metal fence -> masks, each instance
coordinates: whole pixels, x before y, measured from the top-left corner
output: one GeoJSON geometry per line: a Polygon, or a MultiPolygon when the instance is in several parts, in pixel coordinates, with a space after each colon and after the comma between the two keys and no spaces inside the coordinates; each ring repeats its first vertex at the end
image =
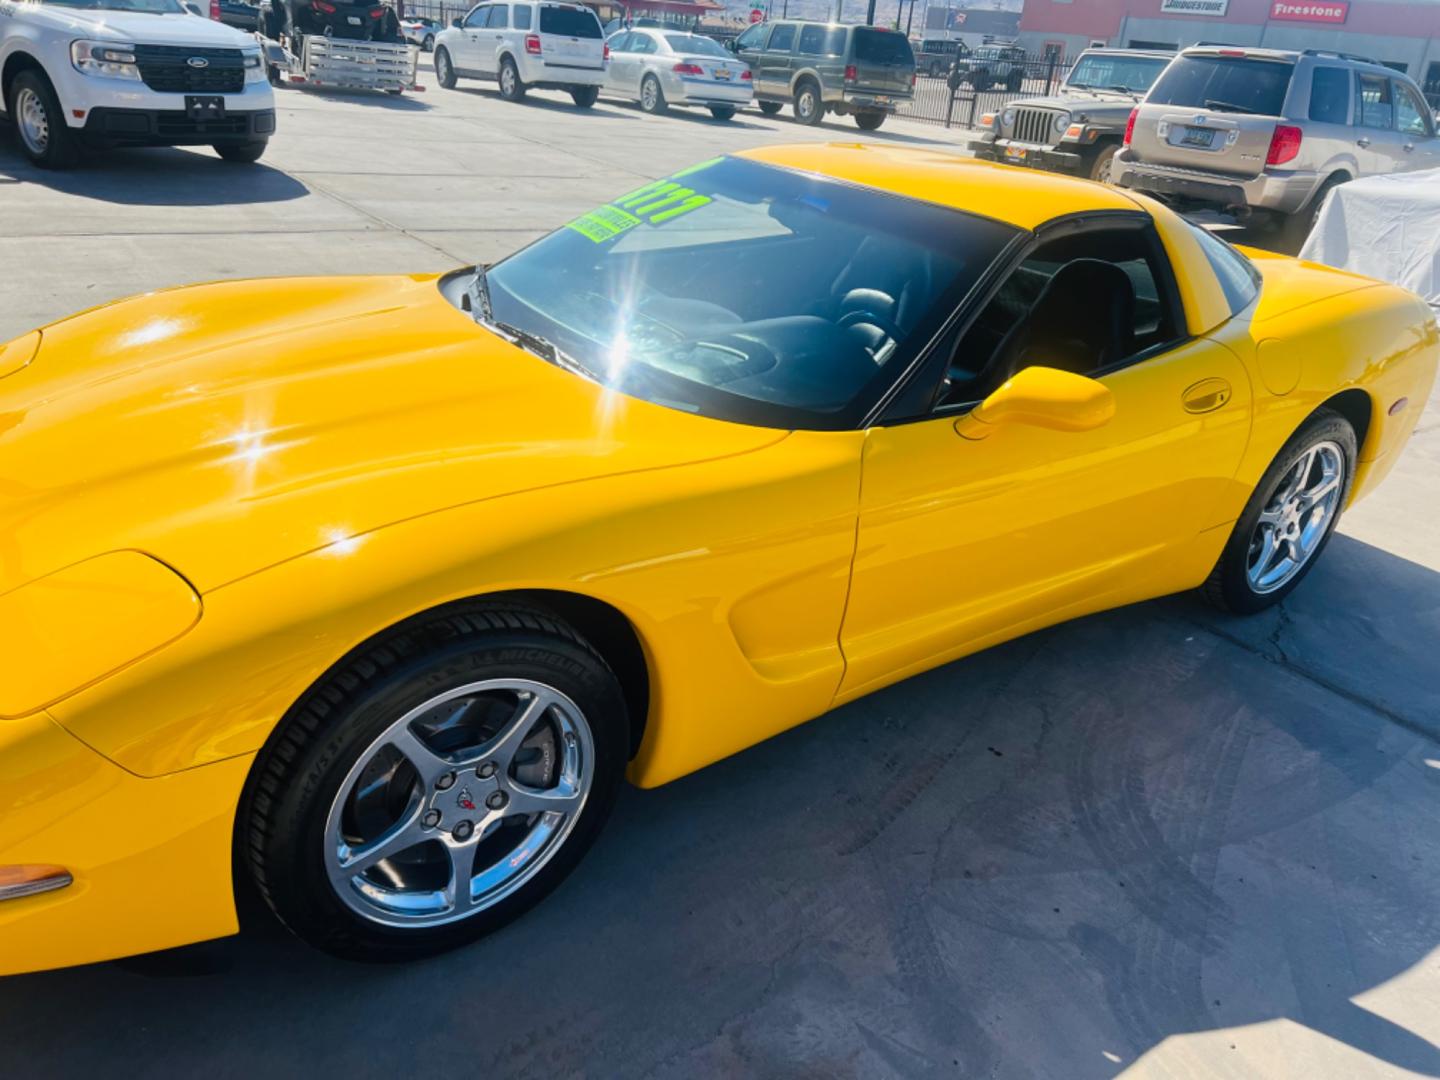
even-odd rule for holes
{"type": "Polygon", "coordinates": [[[930,75],[922,56],[913,100],[900,107],[896,115],[906,119],[955,127],[975,128],[985,113],[999,111],[1011,101],[1054,93],[1063,82],[1071,67],[1055,56],[1028,56],[1024,59],[989,61],[972,55],[958,58],[949,74],[930,75]]]}

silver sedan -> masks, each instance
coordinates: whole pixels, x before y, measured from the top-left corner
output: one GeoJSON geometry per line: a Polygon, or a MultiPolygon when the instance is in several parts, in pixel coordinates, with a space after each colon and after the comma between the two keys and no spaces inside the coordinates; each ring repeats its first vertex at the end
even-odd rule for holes
{"type": "Polygon", "coordinates": [[[663,29],[639,28],[619,31],[608,39],[610,59],[603,93],[639,102],[643,112],[662,114],[670,105],[707,107],[716,119],[727,120],[753,100],[752,76],[747,64],[728,53],[715,40],[701,35],[663,29]]]}

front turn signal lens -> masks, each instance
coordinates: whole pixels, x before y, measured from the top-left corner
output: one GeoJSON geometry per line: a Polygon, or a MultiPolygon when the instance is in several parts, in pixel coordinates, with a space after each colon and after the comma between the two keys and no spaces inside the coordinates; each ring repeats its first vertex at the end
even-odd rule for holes
{"type": "Polygon", "coordinates": [[[73,876],[61,866],[38,864],[22,864],[18,865],[0,865],[0,901],[39,894],[64,888],[73,883],[73,876]]]}

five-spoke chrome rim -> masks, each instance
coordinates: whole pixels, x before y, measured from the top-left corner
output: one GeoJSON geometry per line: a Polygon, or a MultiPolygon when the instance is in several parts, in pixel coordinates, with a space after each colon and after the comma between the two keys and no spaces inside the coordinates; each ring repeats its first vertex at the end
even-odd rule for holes
{"type": "Polygon", "coordinates": [[[553,687],[526,679],[497,679],[463,685],[432,698],[395,720],[360,756],[345,777],[332,804],[325,829],[324,858],[329,878],[340,900],[365,919],[391,927],[425,927],[454,922],[494,906],[533,878],[563,846],[582,812],[594,776],[594,742],[587,719],[573,701],[553,687]]]}
{"type": "Polygon", "coordinates": [[[659,85],[653,78],[647,78],[642,88],[642,104],[646,111],[653,111],[657,106],[659,95],[659,85]]]}
{"type": "Polygon", "coordinates": [[[1247,563],[1247,581],[1256,594],[1267,594],[1282,587],[1299,573],[1319,548],[1337,512],[1345,477],[1346,460],[1340,445],[1325,440],[1308,448],[1283,476],[1259,517],[1250,542],[1247,563]]]}
{"type": "Polygon", "coordinates": [[[42,101],[36,92],[27,87],[20,90],[15,99],[18,129],[23,142],[32,153],[43,154],[48,146],[49,136],[49,118],[42,101]]]}

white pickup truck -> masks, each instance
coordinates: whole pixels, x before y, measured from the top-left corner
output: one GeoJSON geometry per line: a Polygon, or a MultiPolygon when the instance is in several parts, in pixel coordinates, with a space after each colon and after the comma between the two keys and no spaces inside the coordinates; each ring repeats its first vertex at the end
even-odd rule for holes
{"type": "Polygon", "coordinates": [[[259,160],[275,127],[274,99],[257,41],[250,35],[198,15],[178,0],[0,0],[0,95],[26,157],[42,167],[63,168],[75,164],[83,146],[148,145],[211,145],[225,161],[248,163],[259,160]]]}

